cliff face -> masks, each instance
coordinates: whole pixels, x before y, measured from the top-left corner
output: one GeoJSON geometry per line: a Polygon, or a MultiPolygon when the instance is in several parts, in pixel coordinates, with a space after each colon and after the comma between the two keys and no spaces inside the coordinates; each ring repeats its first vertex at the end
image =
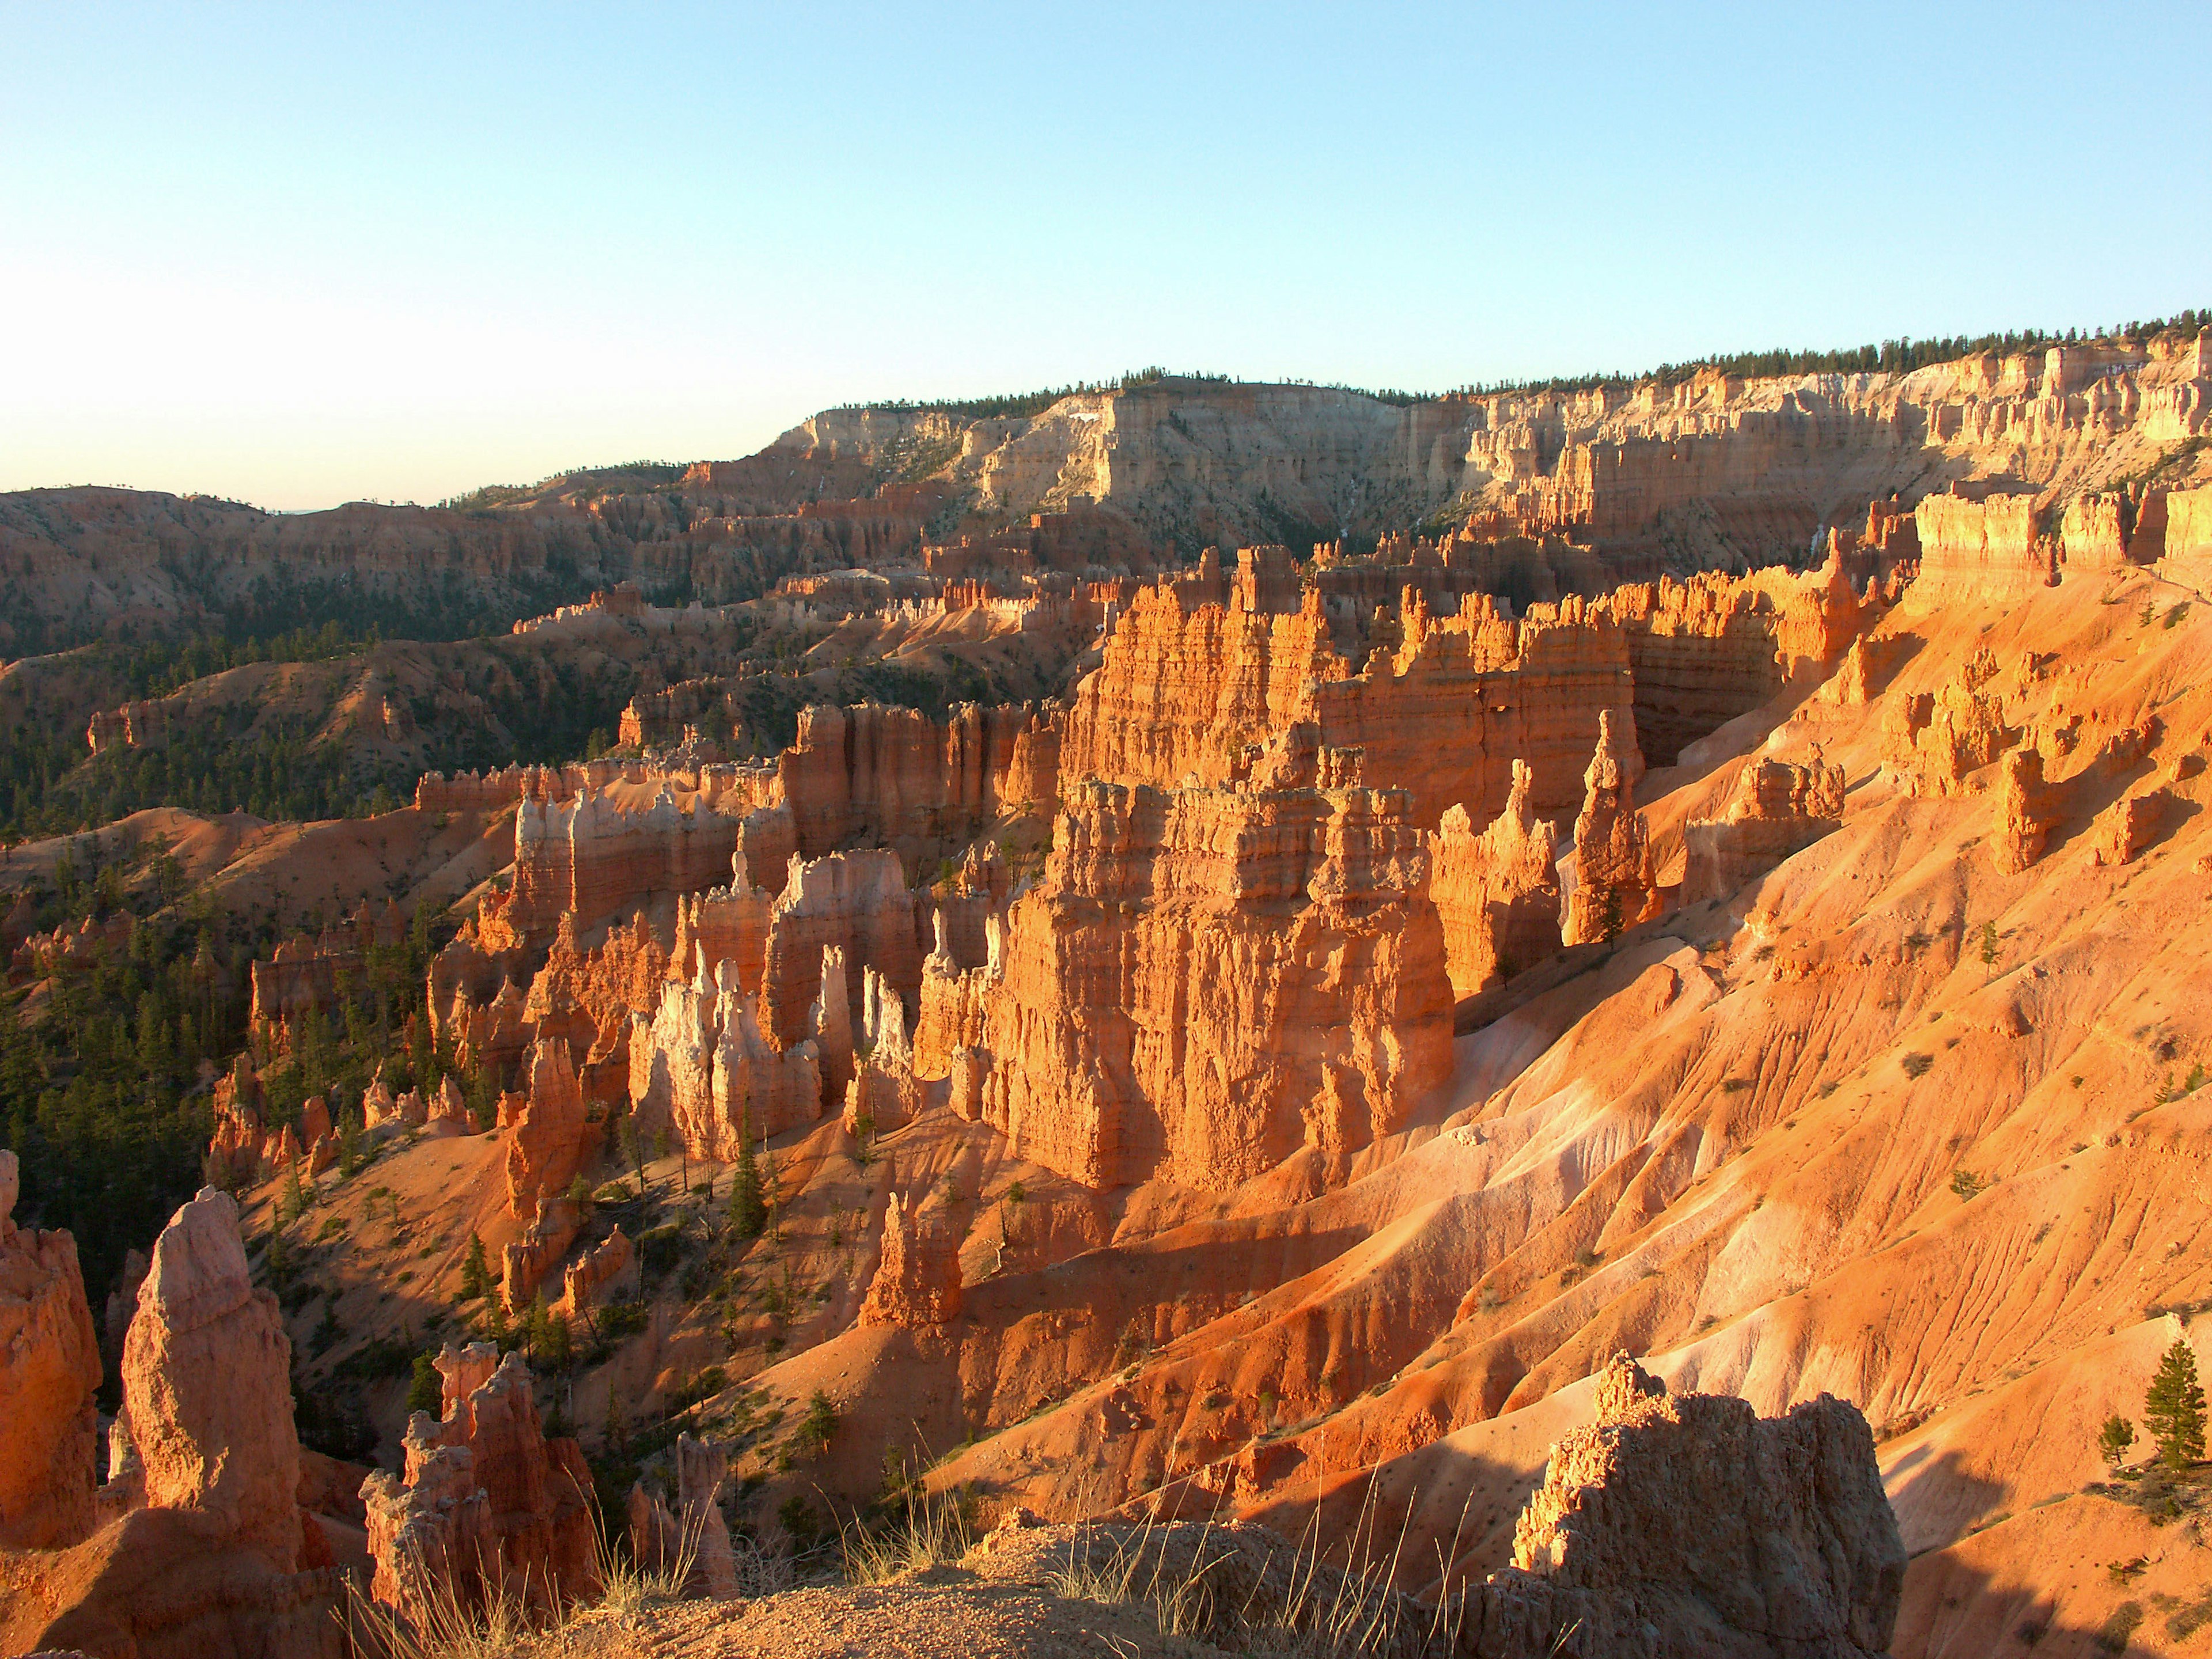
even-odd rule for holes
{"type": "Polygon", "coordinates": [[[1338,1159],[1397,1127],[1414,1102],[1449,1074],[1450,1008],[1441,928],[1427,896],[1425,850],[1402,793],[1338,787],[1157,788],[1088,782],[1069,795],[1042,884],[1012,908],[1002,981],[985,995],[985,1028],[996,1065],[987,1081],[983,1112],[1023,1155],[1094,1187],[1159,1177],[1217,1191],[1236,1186],[1306,1146],[1338,1159]]]}
{"type": "Polygon", "coordinates": [[[0,1149],[0,1546],[49,1548],[74,1543],[91,1531],[98,1422],[93,1395],[102,1376],[100,1352],[70,1234],[18,1228],[10,1217],[18,1194],[17,1155],[0,1149]]]}
{"type": "Polygon", "coordinates": [[[1338,390],[1177,380],[1063,399],[1035,417],[968,421],[940,412],[854,410],[827,412],[783,435],[775,451],[803,458],[877,456],[923,440],[949,454],[944,474],[1016,514],[1086,501],[1117,506],[1157,535],[1224,545],[1276,540],[1298,525],[1325,536],[1401,528],[1456,500],[1493,533],[1565,533],[1603,550],[1610,580],[1801,556],[1823,527],[1856,524],[1869,501],[1899,493],[1909,502],[1959,480],[2010,475],[2033,487],[2078,490],[2124,474],[2203,431],[2212,390],[2207,343],[2164,338],[2134,346],[2098,340],[2008,357],[1978,356],[1901,374],[1831,374],[1748,380],[1710,371],[1671,386],[1649,381],[1581,391],[1455,396],[1402,406],[1338,390]]]}

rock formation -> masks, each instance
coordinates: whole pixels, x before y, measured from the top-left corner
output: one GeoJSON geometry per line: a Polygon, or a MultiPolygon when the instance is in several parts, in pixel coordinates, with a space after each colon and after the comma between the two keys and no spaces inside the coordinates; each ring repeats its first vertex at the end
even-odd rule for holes
{"type": "Polygon", "coordinates": [[[1816,751],[1809,764],[1801,765],[1761,757],[1739,769],[1727,806],[1717,820],[1691,820],[1684,827],[1687,866],[1680,897],[1685,903],[1731,894],[1753,876],[1771,867],[1840,826],[1845,782],[1841,769],[1824,762],[1816,751]]]}
{"type": "MultiPolygon", "coordinates": [[[[776,1045],[787,1049],[811,1036],[808,1012],[825,983],[824,949],[834,947],[842,952],[849,995],[858,995],[858,969],[872,967],[907,994],[917,990],[921,971],[913,905],[896,854],[883,850],[831,854],[811,860],[793,858],[785,887],[771,908],[760,1002],[763,1028],[776,1045]]],[[[839,1081],[825,1073],[825,1085],[839,1081]]]]}
{"type": "Polygon", "coordinates": [[[587,1149],[588,1127],[586,1107],[566,1040],[558,1037],[537,1041],[530,1049],[525,1079],[526,1103],[514,1127],[505,1164],[509,1211],[519,1218],[532,1215],[541,1199],[562,1194],[581,1170],[587,1149]]]}
{"type": "Polygon", "coordinates": [[[1741,1399],[1673,1394],[1622,1355],[1598,1376],[1594,1424],[1572,1431],[1553,1449],[1542,1486],[1522,1510],[1515,1531],[1512,1568],[1492,1576],[1480,1591],[1484,1638],[1514,1629],[1556,1644],[1516,1650],[1635,1656],[1767,1652],[1821,1654],[1845,1659],[1887,1652],[1905,1576],[1905,1552],[1875,1463],[1873,1436],[1856,1408],[1825,1395],[1777,1419],[1762,1419],[1741,1399]]]}
{"type": "Polygon", "coordinates": [[[228,1195],[210,1188],[179,1210],[158,1240],[125,1342],[122,1388],[131,1439],[143,1466],[146,1503],[153,1508],[196,1510],[220,1518],[225,1535],[285,1573],[297,1566],[301,1544],[301,1520],[297,1503],[298,1451],[289,1383],[290,1346],[274,1295],[253,1288],[240,1235],[236,1206],[228,1195]]]}
{"type": "Polygon", "coordinates": [[[500,1294],[508,1313],[518,1316],[530,1307],[540,1286],[564,1257],[581,1228],[581,1218],[578,1203],[564,1195],[540,1199],[520,1238],[502,1247],[500,1294]]]}
{"type": "Polygon", "coordinates": [[[587,1318],[598,1294],[630,1279],[635,1253],[628,1237],[617,1227],[599,1244],[565,1269],[562,1295],[554,1304],[550,1311],[573,1322],[587,1318]]]}
{"type": "Polygon", "coordinates": [[[2051,831],[2062,817],[2057,790],[2045,781],[2043,755],[2036,747],[2027,746],[2007,751],[2002,757],[2001,781],[1994,799],[1995,820],[1990,843],[1991,860],[2002,872],[2015,875],[2024,871],[2042,857],[2051,831]]]}
{"type": "Polygon", "coordinates": [[[630,1100],[640,1133],[671,1127],[693,1156],[729,1160],[745,1135],[775,1134],[822,1115],[823,1090],[817,1045],[810,1040],[781,1050],[767,1039],[732,963],[724,962],[693,982],[669,982],[649,1023],[638,1016],[629,1044],[630,1100]]]}
{"type": "Polygon", "coordinates": [[[1003,979],[987,993],[986,1021],[994,1064],[985,1086],[985,1115],[1026,1156],[1087,1185],[1106,1187],[1159,1176],[1225,1191],[1305,1147],[1339,1158],[1398,1126],[1423,1094],[1449,1076],[1451,1001],[1440,926],[1426,890],[1426,849],[1401,791],[1230,786],[1167,791],[1090,782],[1069,789],[1042,884],[1012,907],[1003,979]]]}
{"type": "Polygon", "coordinates": [[[91,1530],[99,1420],[94,1396],[102,1377],[100,1353],[70,1233],[18,1228],[10,1218],[19,1194],[16,1154],[0,1149],[0,1545],[15,1548],[55,1548],[76,1543],[91,1530]]]}
{"type": "Polygon", "coordinates": [[[1431,890],[1443,928],[1447,964],[1455,996],[1468,998],[1559,949],[1560,897],[1554,869],[1556,825],[1537,818],[1528,802],[1534,774],[1516,760],[1507,803],[1496,819],[1478,835],[1463,805],[1449,809],[1431,842],[1431,890]]]}
{"type": "Polygon", "coordinates": [[[895,1190],[887,1201],[878,1265],[860,1314],[863,1325],[931,1326],[942,1324],[958,1315],[962,1294],[959,1234],[948,1205],[937,1194],[910,1200],[895,1190]]]}
{"type": "Polygon", "coordinates": [[[1597,749],[1584,775],[1584,801],[1576,825],[1574,880],[1567,892],[1560,935],[1566,945],[1607,940],[1658,914],[1656,870],[1643,815],[1635,808],[1633,786],[1634,736],[1617,732],[1609,713],[1601,717],[1597,749]]]}
{"type": "Polygon", "coordinates": [[[413,1620],[441,1594],[470,1607],[499,1588],[539,1608],[591,1596],[598,1588],[589,1471],[576,1441],[543,1435],[526,1365],[519,1353],[501,1363],[491,1344],[446,1348],[438,1363],[443,1386],[441,1418],[417,1412],[408,1425],[404,1474],[375,1473],[363,1484],[375,1599],[413,1620]]]}
{"type": "Polygon", "coordinates": [[[686,1566],[682,1589],[684,1594],[727,1599],[738,1594],[734,1552],[718,1498],[727,1475],[727,1457],[720,1447],[686,1433],[679,1435],[673,1449],[676,1505],[673,1512],[660,1497],[648,1492],[642,1482],[634,1486],[628,1502],[628,1518],[634,1559],[647,1571],[671,1572],[681,1563],[686,1566]]]}

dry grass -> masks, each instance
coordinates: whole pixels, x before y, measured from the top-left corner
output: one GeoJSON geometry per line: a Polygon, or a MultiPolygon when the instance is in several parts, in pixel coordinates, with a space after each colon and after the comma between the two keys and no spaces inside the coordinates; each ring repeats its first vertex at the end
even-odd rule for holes
{"type": "Polygon", "coordinates": [[[584,1612],[601,1610],[622,1618],[681,1599],[696,1561],[703,1517],[684,1522],[673,1555],[647,1567],[598,1528],[596,1562],[602,1592],[594,1602],[565,1601],[556,1595],[532,1596],[528,1582],[488,1586],[481,1596],[464,1596],[449,1580],[438,1582],[408,1615],[372,1600],[357,1582],[349,1577],[345,1603],[336,1614],[347,1631],[352,1650],[368,1659],[510,1659],[536,1638],[556,1632],[584,1612]]]}
{"type": "Polygon", "coordinates": [[[878,1585],[914,1571],[957,1562],[975,1542],[975,1530],[958,1499],[951,1492],[933,1493],[916,1488],[899,1517],[872,1528],[857,1521],[839,1526],[839,1543],[845,1581],[854,1585],[878,1585]]]}

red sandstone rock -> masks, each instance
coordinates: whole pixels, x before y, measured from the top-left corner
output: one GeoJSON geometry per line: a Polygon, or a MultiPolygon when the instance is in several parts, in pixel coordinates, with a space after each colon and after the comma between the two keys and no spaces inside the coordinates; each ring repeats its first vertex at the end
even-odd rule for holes
{"type": "Polygon", "coordinates": [[[957,1316],[961,1304],[960,1235],[950,1210],[939,1194],[910,1201],[894,1190],[887,1202],[878,1266],[859,1316],[863,1325],[930,1326],[945,1323],[957,1316]]]}
{"type": "Polygon", "coordinates": [[[1125,787],[1093,782],[1071,787],[1042,884],[1012,907],[1003,978],[986,996],[986,1027],[994,1063],[986,1085],[984,1115],[1011,1138],[1017,1152],[1088,1186],[1108,1187],[1160,1176],[1216,1191],[1233,1188],[1306,1146],[1336,1160],[1402,1123],[1417,1099],[1449,1075],[1451,999],[1437,914],[1426,894],[1426,852],[1400,791],[1125,787]]]}
{"type": "Polygon", "coordinates": [[[1754,759],[1739,770],[1727,807],[1719,819],[1689,822],[1684,829],[1688,865],[1681,896],[1685,903],[1731,894],[1754,875],[1770,868],[1839,826],[1843,811],[1845,781],[1841,768],[1825,763],[1816,753],[1810,765],[1802,766],[1765,758],[1754,759]]]}
{"type": "Polygon", "coordinates": [[[602,1243],[565,1269],[562,1292],[551,1310],[572,1321],[586,1318],[598,1293],[629,1278],[635,1255],[629,1239],[618,1227],[602,1243]]]}
{"type": "MultiPolygon", "coordinates": [[[[824,948],[835,946],[843,952],[849,994],[858,995],[857,970],[872,967],[888,976],[902,994],[919,988],[921,954],[917,945],[914,904],[896,854],[877,849],[792,862],[785,887],[771,909],[759,1009],[763,1030],[778,1047],[789,1048],[811,1036],[807,1015],[824,981],[824,948]]],[[[825,1085],[841,1085],[825,1055],[825,1085]]]]}
{"type": "Polygon", "coordinates": [[[2043,754],[2034,747],[2025,747],[2009,751],[2002,757],[2002,778],[1994,802],[1995,822],[1990,842],[1991,861],[2005,874],[2017,874],[2031,866],[2043,855],[2051,831],[2063,817],[2057,789],[2045,781],[2043,754]]]}
{"type": "Polygon", "coordinates": [[[471,1120],[465,1098],[453,1075],[447,1073],[441,1079],[426,1121],[426,1133],[433,1137],[453,1137],[473,1133],[474,1126],[471,1120]]]}
{"type": "Polygon", "coordinates": [[[376,1563],[373,1595],[410,1618],[417,1618],[429,1598],[446,1589],[467,1607],[499,1586],[537,1608],[590,1597],[599,1589],[587,1468],[574,1439],[546,1439],[541,1428],[526,1365],[518,1353],[501,1365],[490,1344],[447,1349],[439,1362],[445,1390],[441,1418],[418,1412],[409,1425],[404,1474],[374,1474],[363,1484],[370,1551],[376,1563]]]}
{"type": "Polygon", "coordinates": [[[566,1041],[558,1037],[536,1042],[530,1050],[525,1082],[528,1101],[515,1124],[508,1146],[505,1167],[510,1212],[520,1218],[532,1214],[542,1199],[563,1194],[583,1167],[589,1131],[585,1104],[566,1041]]]}
{"type": "Polygon", "coordinates": [[[16,1154],[0,1149],[0,1544],[16,1548],[55,1548],[76,1543],[91,1530],[99,1417],[93,1396],[102,1377],[99,1351],[70,1233],[19,1229],[9,1218],[19,1192],[16,1154]]]}
{"type": "Polygon", "coordinates": [[[1465,807],[1450,808],[1431,841],[1431,890],[1443,927],[1448,969],[1455,997],[1469,997],[1559,950],[1560,896],[1554,871],[1556,825],[1536,818],[1528,799],[1534,775],[1517,761],[1506,806],[1482,833],[1475,834],[1465,807]]]}
{"type": "Polygon", "coordinates": [[[543,1200],[520,1238],[502,1247],[501,1293],[509,1313],[518,1314],[530,1306],[540,1285],[565,1255],[581,1227],[578,1205],[563,1196],[543,1200]]]}
{"type": "Polygon", "coordinates": [[[933,920],[937,945],[924,962],[913,1049],[912,1072],[918,1079],[932,1080],[949,1075],[954,1049],[981,1046],[984,1039],[984,999],[988,988],[1003,975],[1003,929],[995,914],[988,917],[984,961],[980,966],[962,970],[949,947],[945,915],[941,909],[933,920]]]}
{"type": "Polygon", "coordinates": [[[1856,1408],[1826,1395],[1765,1420],[1738,1398],[1674,1395],[1622,1355],[1599,1377],[1595,1424],[1571,1431],[1553,1449],[1543,1483],[1516,1522],[1512,1568],[1492,1575],[1481,1589],[1483,1636],[1533,1624],[1540,1641],[1520,1651],[1543,1652],[1542,1635],[1559,1637],[1553,1649],[1591,1654],[1712,1655],[1765,1651],[1831,1655],[1841,1659],[1887,1653],[1903,1586],[1906,1554],[1875,1463],[1873,1437],[1856,1408]]]}
{"type": "Polygon", "coordinates": [[[692,1156],[727,1161],[735,1158],[742,1137],[775,1134],[820,1116],[823,1096],[817,1047],[810,1040],[781,1051],[768,1040],[754,1012],[753,1000],[741,991],[734,964],[725,962],[715,969],[714,981],[669,982],[652,1019],[636,1018],[629,1044],[630,1097],[636,1123],[647,1133],[663,1125],[674,1128],[692,1156]]]}
{"type": "Polygon", "coordinates": [[[2091,862],[2101,866],[2117,866],[2130,863],[2156,837],[2172,799],[2166,790],[2153,790],[2145,793],[2124,796],[2099,817],[2092,829],[2091,862]]]}
{"type": "Polygon", "coordinates": [[[1616,736],[1608,714],[1601,717],[1597,750],[1584,775],[1585,800],[1576,827],[1574,883],[1568,892],[1561,933],[1563,943],[1571,945],[1607,939],[1657,915],[1658,902],[1654,861],[1643,816],[1635,808],[1626,751],[1633,746],[1616,736]]]}
{"type": "Polygon", "coordinates": [[[674,1449],[677,1504],[673,1513],[663,1499],[648,1492],[641,1481],[633,1487],[628,1501],[628,1517],[634,1557],[647,1571],[669,1571],[689,1554],[689,1570],[681,1588],[685,1594],[727,1599],[738,1594],[735,1560],[726,1523],[719,1507],[719,1493],[726,1476],[726,1455],[720,1447],[687,1434],[679,1435],[674,1449]]]}
{"type": "Polygon", "coordinates": [[[290,1346],[275,1297],[252,1287],[239,1230],[236,1206],[228,1196],[210,1188],[178,1211],[157,1242],[126,1340],[122,1379],[131,1437],[143,1463],[146,1503],[153,1508],[198,1510],[217,1519],[228,1540],[256,1552],[280,1572],[293,1571],[301,1549],[298,1456],[289,1384],[290,1346]]]}

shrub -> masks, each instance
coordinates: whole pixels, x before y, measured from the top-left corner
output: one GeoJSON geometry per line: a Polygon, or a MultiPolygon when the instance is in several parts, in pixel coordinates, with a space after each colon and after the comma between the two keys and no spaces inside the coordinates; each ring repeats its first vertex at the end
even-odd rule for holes
{"type": "Polygon", "coordinates": [[[2100,1455],[2107,1464],[2116,1467],[2122,1462],[2135,1440],[2135,1431],[2129,1420],[2115,1413],[2107,1419],[2100,1431],[2097,1443],[2100,1455]]]}
{"type": "Polygon", "coordinates": [[[793,1493],[778,1509],[778,1519],[797,1550],[803,1552],[812,1547],[821,1536],[821,1528],[811,1506],[804,1496],[793,1493]]]}
{"type": "Polygon", "coordinates": [[[1954,1171],[1949,1184],[1950,1189],[1963,1200],[1970,1200],[1986,1189],[1988,1183],[1985,1179],[1969,1170],[1958,1170],[1954,1171]]]}
{"type": "Polygon", "coordinates": [[[674,1267],[681,1258],[683,1251],[681,1224],[672,1223],[647,1231],[640,1239],[640,1258],[646,1271],[655,1275],[665,1274],[674,1267]]]}
{"type": "Polygon", "coordinates": [[[1911,1050],[1900,1057],[1899,1064],[1908,1077],[1916,1079],[1924,1075],[1933,1066],[1932,1057],[1926,1054],[1911,1050]]]}

